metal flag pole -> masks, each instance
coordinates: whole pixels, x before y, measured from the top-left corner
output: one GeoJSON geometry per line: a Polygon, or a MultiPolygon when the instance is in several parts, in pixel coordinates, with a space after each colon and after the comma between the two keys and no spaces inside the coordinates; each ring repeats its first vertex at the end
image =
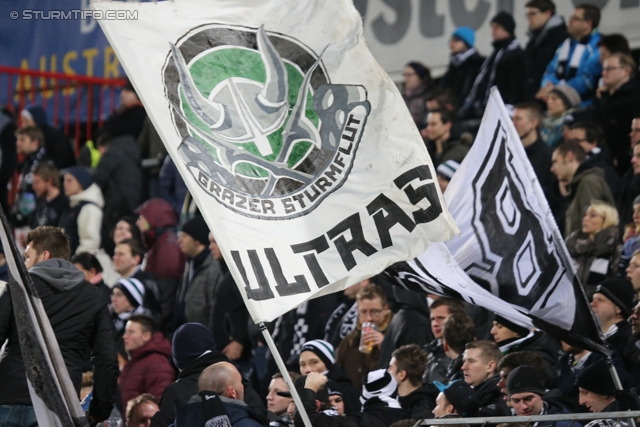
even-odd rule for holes
{"type": "Polygon", "coordinates": [[[268,329],[264,323],[260,322],[258,325],[272,354],[283,377],[288,386],[295,403],[297,409],[304,423],[305,427],[312,427],[311,422],[293,382],[274,342],[268,329]]]}

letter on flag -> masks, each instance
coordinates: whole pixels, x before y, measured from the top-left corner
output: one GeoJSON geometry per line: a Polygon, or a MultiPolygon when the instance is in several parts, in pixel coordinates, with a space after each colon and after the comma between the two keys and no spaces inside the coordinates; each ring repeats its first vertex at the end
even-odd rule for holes
{"type": "Polygon", "coordinates": [[[270,321],[312,297],[331,293],[378,273],[393,263],[417,257],[431,242],[446,241],[458,231],[443,203],[431,160],[396,87],[369,52],[363,37],[362,21],[351,0],[324,1],[244,0],[212,2],[204,0],[177,1],[152,3],[92,2],[94,10],[137,10],[137,20],[103,20],[99,22],[138,93],[152,121],[213,232],[255,322],[270,321]]]}
{"type": "Polygon", "coordinates": [[[558,338],[577,346],[594,350],[607,354],[584,291],[576,277],[575,270],[538,181],[497,89],[493,88],[475,142],[453,177],[444,195],[447,205],[462,233],[443,244],[433,245],[423,255],[412,261],[394,266],[394,275],[406,288],[457,297],[481,306],[524,324],[531,323],[558,338]],[[522,314],[531,318],[528,323],[522,314]]]}

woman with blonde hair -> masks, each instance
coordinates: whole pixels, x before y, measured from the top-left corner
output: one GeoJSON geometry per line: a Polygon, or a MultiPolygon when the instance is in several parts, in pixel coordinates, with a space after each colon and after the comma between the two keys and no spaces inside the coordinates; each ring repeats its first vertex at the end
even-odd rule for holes
{"type": "Polygon", "coordinates": [[[578,276],[588,295],[592,294],[597,284],[606,279],[614,277],[620,252],[619,239],[619,216],[615,207],[603,201],[593,200],[587,209],[583,218],[581,229],[573,232],[566,240],[567,247],[576,267],[578,276]]]}

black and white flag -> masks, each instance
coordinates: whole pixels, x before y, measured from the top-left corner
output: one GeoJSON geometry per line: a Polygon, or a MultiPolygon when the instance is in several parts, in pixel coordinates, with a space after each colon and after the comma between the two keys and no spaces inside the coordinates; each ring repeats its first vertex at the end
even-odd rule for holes
{"type": "Polygon", "coordinates": [[[10,275],[8,286],[10,292],[15,324],[18,330],[19,342],[27,378],[28,388],[39,427],[83,427],[89,425],[80,405],[78,397],[69,375],[47,315],[33,283],[25,267],[22,263],[15,244],[11,236],[11,231],[4,213],[0,207],[0,219],[2,223],[0,230],[0,237],[10,275]]]}
{"type": "Polygon", "coordinates": [[[583,289],[576,277],[575,270],[538,181],[497,89],[493,88],[479,131],[473,146],[451,181],[444,195],[446,203],[462,233],[443,244],[431,246],[425,254],[410,262],[397,265],[394,272],[406,287],[462,298],[524,324],[523,317],[513,315],[515,310],[528,316],[534,325],[556,337],[577,346],[607,353],[583,289]],[[462,269],[471,280],[462,279],[458,267],[462,269]]]}

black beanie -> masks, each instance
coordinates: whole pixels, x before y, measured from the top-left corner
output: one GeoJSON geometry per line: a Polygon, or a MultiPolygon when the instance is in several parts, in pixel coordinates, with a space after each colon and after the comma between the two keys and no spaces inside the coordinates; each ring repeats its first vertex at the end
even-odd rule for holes
{"type": "Polygon", "coordinates": [[[587,366],[577,375],[576,381],[576,385],[581,388],[599,395],[608,396],[614,396],[616,388],[610,373],[605,359],[600,359],[592,364],[587,366]]]}
{"type": "Polygon", "coordinates": [[[494,317],[494,321],[516,333],[521,337],[526,337],[530,333],[529,329],[523,326],[517,324],[503,317],[496,313],[494,317]]]}
{"type": "Polygon", "coordinates": [[[631,316],[633,310],[636,293],[631,282],[625,279],[611,279],[601,282],[595,289],[594,293],[600,293],[613,302],[622,312],[624,318],[627,318],[631,316]]]}
{"type": "Polygon", "coordinates": [[[195,217],[185,222],[182,226],[180,231],[181,231],[187,234],[207,247],[209,244],[209,229],[204,219],[200,216],[195,216],[195,217]]]}
{"type": "Polygon", "coordinates": [[[501,26],[508,32],[513,36],[515,31],[516,24],[512,15],[504,11],[500,11],[491,21],[493,23],[495,22],[501,26]]]}
{"type": "Polygon", "coordinates": [[[545,392],[545,389],[543,381],[538,370],[532,367],[523,365],[516,368],[509,373],[506,385],[508,396],[519,393],[529,392],[544,396],[545,392]]]}
{"type": "Polygon", "coordinates": [[[208,351],[216,351],[216,344],[211,331],[205,326],[199,323],[186,323],[179,327],[175,332],[172,341],[172,356],[174,363],[179,369],[183,370],[194,361],[208,351]]]}

